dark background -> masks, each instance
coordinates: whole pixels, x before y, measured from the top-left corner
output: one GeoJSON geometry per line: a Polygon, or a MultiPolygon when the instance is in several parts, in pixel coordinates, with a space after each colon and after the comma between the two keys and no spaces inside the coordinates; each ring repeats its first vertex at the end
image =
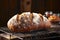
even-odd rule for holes
{"type": "Polygon", "coordinates": [[[43,12],[47,11],[51,11],[56,12],[54,13],[60,12],[60,0],[32,0],[32,11],[37,12],[45,13],[43,12]]]}
{"type": "MultiPolygon", "coordinates": [[[[21,12],[20,4],[21,0],[0,0],[0,26],[6,26],[8,20],[14,15],[21,12]]],[[[52,12],[56,13],[60,12],[60,0],[32,0],[31,12],[39,12],[43,14],[44,14],[45,11],[54,11],[52,12]]]]}

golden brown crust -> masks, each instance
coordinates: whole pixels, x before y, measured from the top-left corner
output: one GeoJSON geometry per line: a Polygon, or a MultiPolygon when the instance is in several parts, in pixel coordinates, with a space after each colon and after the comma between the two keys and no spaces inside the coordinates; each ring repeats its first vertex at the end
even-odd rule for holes
{"type": "Polygon", "coordinates": [[[53,16],[51,16],[47,19],[51,22],[56,22],[60,21],[60,18],[57,16],[51,15],[53,16]]]}
{"type": "Polygon", "coordinates": [[[15,16],[15,18],[13,17],[12,20],[11,19],[8,21],[8,28],[12,31],[14,32],[30,32],[30,31],[34,31],[34,30],[40,30],[40,29],[44,29],[45,28],[47,29],[47,28],[50,28],[50,24],[49,21],[46,22],[44,22],[44,19],[43,16],[41,14],[36,14],[36,18],[34,18],[35,17],[33,13],[30,13],[28,17],[26,14],[24,14],[23,15],[21,14],[21,15],[18,14],[17,16],[15,16]],[[48,22],[48,25],[47,25],[48,22]],[[35,19],[33,20],[33,19],[35,19]],[[38,15],[38,16],[37,16],[38,15]],[[37,19],[36,18],[37,18],[37,19]],[[14,19],[14,20],[13,20],[14,19]],[[34,21],[34,22],[33,22],[34,21]],[[36,22],[37,22],[37,23],[36,22]]]}
{"type": "Polygon", "coordinates": [[[43,20],[43,16],[44,15],[40,14],[39,15],[41,19],[42,22],[43,20]]]}

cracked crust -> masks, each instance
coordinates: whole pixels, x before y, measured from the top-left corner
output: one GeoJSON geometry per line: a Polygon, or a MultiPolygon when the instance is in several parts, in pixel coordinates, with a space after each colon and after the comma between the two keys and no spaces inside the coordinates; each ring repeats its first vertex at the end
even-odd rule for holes
{"type": "Polygon", "coordinates": [[[8,27],[11,31],[16,32],[28,32],[36,30],[38,30],[46,28],[46,29],[51,27],[49,26],[51,25],[49,21],[48,21],[46,17],[45,17],[40,14],[27,12],[23,12],[25,13],[19,14],[14,15],[11,19],[10,18],[7,24],[8,27]],[[48,24],[47,25],[47,23],[48,23],[48,24]]]}

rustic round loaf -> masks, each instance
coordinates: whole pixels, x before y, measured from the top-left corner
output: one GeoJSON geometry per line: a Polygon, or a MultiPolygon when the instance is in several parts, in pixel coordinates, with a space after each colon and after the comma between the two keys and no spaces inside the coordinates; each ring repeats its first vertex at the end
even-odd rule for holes
{"type": "Polygon", "coordinates": [[[23,13],[14,15],[10,20],[9,18],[9,21],[7,23],[8,28],[12,31],[15,32],[28,32],[38,30],[42,29],[46,29],[50,28],[51,24],[46,17],[45,17],[40,14],[36,13],[24,12],[23,13]]]}

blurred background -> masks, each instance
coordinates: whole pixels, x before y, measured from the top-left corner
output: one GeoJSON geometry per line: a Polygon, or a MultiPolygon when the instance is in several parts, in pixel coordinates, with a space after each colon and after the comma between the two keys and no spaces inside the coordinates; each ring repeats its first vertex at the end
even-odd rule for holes
{"type": "Polygon", "coordinates": [[[60,0],[0,0],[0,26],[6,26],[8,20],[14,15],[18,13],[21,14],[19,13],[27,11],[34,12],[35,12],[43,14],[47,11],[51,11],[55,13],[60,13],[60,0]]]}

